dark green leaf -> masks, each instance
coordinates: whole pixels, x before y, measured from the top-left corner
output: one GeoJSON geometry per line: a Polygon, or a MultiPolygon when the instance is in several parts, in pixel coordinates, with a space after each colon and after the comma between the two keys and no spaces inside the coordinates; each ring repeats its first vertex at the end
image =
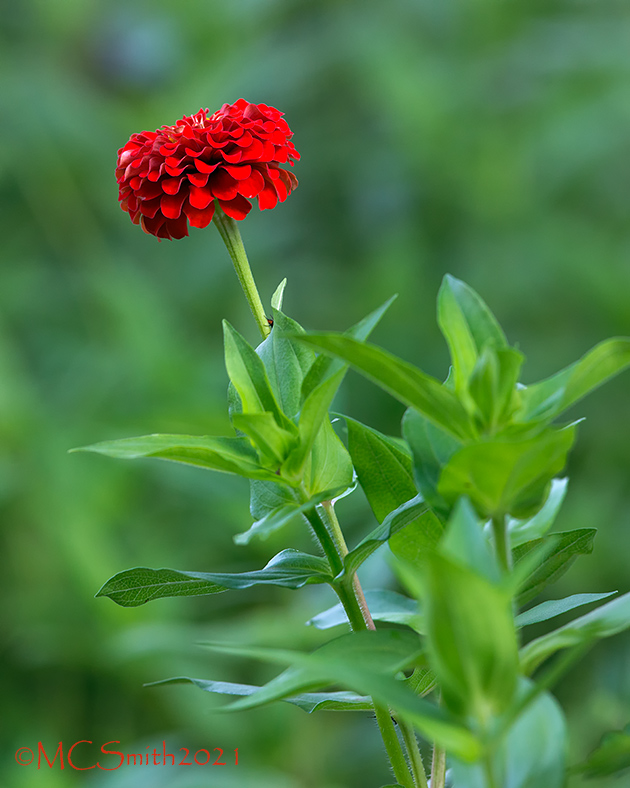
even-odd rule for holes
{"type": "Polygon", "coordinates": [[[567,624],[562,627],[527,644],[521,651],[521,666],[524,673],[530,674],[546,659],[557,651],[599,639],[606,638],[630,628],[630,593],[622,596],[567,624]]]}
{"type": "MultiPolygon", "coordinates": [[[[373,705],[369,697],[361,696],[351,692],[337,691],[339,692],[311,692],[283,698],[280,699],[295,706],[309,713],[325,710],[332,711],[373,711],[373,705]]],[[[206,692],[223,695],[242,696],[250,696],[262,688],[252,685],[213,681],[186,677],[174,677],[145,684],[146,687],[175,684],[189,683],[206,692]]]]}
{"type": "Polygon", "coordinates": [[[397,508],[388,515],[380,526],[367,536],[352,550],[344,557],[344,570],[346,574],[351,574],[379,547],[401,531],[401,538],[396,542],[390,542],[390,546],[406,556],[411,550],[414,554],[435,546],[442,532],[442,527],[440,522],[428,508],[421,496],[417,495],[397,508]]]}
{"type": "Polygon", "coordinates": [[[526,421],[538,419],[551,420],[605,382],[630,366],[630,338],[611,338],[597,345],[586,354],[581,359],[548,379],[529,386],[522,392],[522,406],[518,416],[520,420],[526,421]]]}
{"type": "Polygon", "coordinates": [[[327,353],[337,356],[350,364],[407,406],[415,408],[436,424],[457,437],[470,437],[474,433],[468,415],[454,393],[434,378],[424,373],[416,367],[373,345],[339,334],[306,334],[301,340],[327,353]]]}
{"type": "Polygon", "coordinates": [[[520,614],[516,618],[516,625],[522,627],[545,621],[563,614],[578,607],[602,600],[611,596],[617,592],[607,592],[609,593],[587,594],[578,594],[567,597],[563,599],[546,601],[520,614]]]}
{"type": "Polygon", "coordinates": [[[416,495],[416,489],[413,480],[411,458],[396,442],[379,432],[362,424],[344,415],[348,429],[348,447],[358,479],[379,524],[393,510],[416,495]]]}
{"type": "Polygon", "coordinates": [[[589,778],[596,777],[605,777],[630,769],[630,725],[627,725],[623,730],[606,733],[602,738],[600,745],[594,750],[584,762],[571,769],[571,773],[580,773],[589,778]]]}
{"type": "Polygon", "coordinates": [[[217,573],[188,572],[169,569],[154,569],[139,567],[119,573],[105,583],[96,596],[107,596],[122,607],[135,607],[155,599],[167,597],[204,595],[216,593],[229,589],[242,589],[259,584],[275,585],[293,589],[301,587],[308,583],[322,583],[331,581],[326,562],[320,558],[287,548],[271,559],[262,570],[232,574],[217,573]]]}
{"type": "Polygon", "coordinates": [[[575,424],[561,429],[550,428],[544,433],[528,440],[512,442],[497,440],[465,446],[453,455],[443,470],[438,487],[438,492],[451,506],[463,495],[467,495],[481,516],[487,518],[509,514],[517,516],[526,511],[540,508],[547,495],[548,486],[553,476],[564,467],[567,454],[575,439],[575,424]]]}
{"type": "Polygon", "coordinates": [[[525,604],[539,594],[545,586],[553,582],[566,572],[577,556],[591,554],[593,547],[593,542],[597,529],[579,529],[572,531],[555,533],[542,538],[528,542],[516,548],[513,552],[513,556],[516,570],[521,561],[526,560],[529,554],[533,551],[543,547],[548,541],[552,546],[545,557],[523,583],[520,589],[517,601],[519,605],[525,604]]]}
{"type": "MultiPolygon", "coordinates": [[[[373,620],[408,625],[418,632],[420,622],[418,604],[417,600],[406,597],[390,590],[380,590],[370,589],[365,592],[365,598],[373,620]]],[[[340,603],[312,617],[306,623],[322,630],[349,623],[343,605],[340,603]]]]}
{"type": "Polygon", "coordinates": [[[98,453],[120,459],[155,458],[184,463],[218,471],[235,474],[252,479],[271,480],[278,484],[281,480],[271,471],[261,466],[257,454],[248,439],[239,437],[235,438],[179,435],[165,435],[155,434],[150,435],[103,442],[73,450],[98,453]]]}

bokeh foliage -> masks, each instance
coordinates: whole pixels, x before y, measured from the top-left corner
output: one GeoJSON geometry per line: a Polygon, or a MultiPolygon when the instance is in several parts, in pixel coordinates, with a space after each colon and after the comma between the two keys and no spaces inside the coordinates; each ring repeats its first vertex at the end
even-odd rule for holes
{"type": "MultiPolygon", "coordinates": [[[[207,638],[307,649],[322,639],[302,622],[331,602],[327,589],[247,591],[123,610],[92,596],[108,576],[133,564],[235,572],[259,567],[278,550],[276,540],[236,548],[231,536],[248,528],[247,483],[171,466],[117,464],[104,458],[65,454],[71,446],[150,432],[229,434],[220,325],[224,316],[254,342],[255,331],[218,235],[212,228],[171,244],[146,236],[118,209],[113,174],[116,150],[130,134],[242,96],[285,110],[301,155],[297,193],[271,213],[253,211],[241,229],[265,299],[287,275],[286,311],[311,330],[344,329],[395,292],[401,293],[374,340],[442,378],[448,361],[434,321],[434,298],[445,270],[464,279],[480,292],[530,360],[523,377],[531,382],[569,363],[606,336],[630,334],[629,200],[630,164],[630,77],[627,55],[630,9],[619,2],[396,0],[392,3],[300,0],[79,1],[5,0],[1,6],[0,91],[3,143],[0,147],[2,264],[0,268],[0,508],[2,519],[2,607],[3,786],[122,786],[127,773],[40,773],[15,765],[14,750],[38,742],[120,739],[128,752],[162,741],[239,748],[242,767],[213,776],[217,785],[344,786],[388,782],[372,721],[276,707],[220,718],[209,713],[213,700],[187,688],[142,689],[142,682],[180,673],[261,684],[265,670],[202,652],[193,644],[207,638]]],[[[572,411],[586,417],[569,468],[571,483],[558,530],[599,527],[594,554],[576,566],[551,592],[629,590],[630,514],[626,375],[572,411]]],[[[629,643],[627,636],[599,646],[558,690],[568,712],[576,760],[586,755],[605,730],[624,728],[630,717],[629,643]]],[[[402,407],[351,372],[337,407],[384,432],[398,434],[402,407]]],[[[338,505],[351,542],[357,541],[375,524],[358,492],[338,505]]],[[[177,771],[160,776],[150,771],[134,775],[134,784],[187,786],[191,778],[177,771]]],[[[382,560],[365,567],[372,585],[394,584],[382,560]]],[[[293,526],[295,547],[311,547],[299,527],[293,526]]]]}

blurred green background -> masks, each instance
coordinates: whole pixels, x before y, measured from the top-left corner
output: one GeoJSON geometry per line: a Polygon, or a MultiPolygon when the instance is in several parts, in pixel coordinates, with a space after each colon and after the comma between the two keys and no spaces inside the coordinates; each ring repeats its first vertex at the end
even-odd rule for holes
{"type": "MultiPolygon", "coordinates": [[[[396,291],[400,296],[373,338],[438,377],[447,374],[447,352],[435,323],[434,298],[445,271],[464,279],[481,293],[528,358],[525,383],[551,373],[610,335],[630,335],[630,6],[611,0],[443,0],[392,0],[386,3],[325,0],[55,0],[3,0],[0,4],[1,211],[0,322],[0,508],[2,519],[2,785],[11,788],[140,787],[352,788],[390,783],[376,727],[369,718],[321,713],[312,717],[286,704],[236,715],[214,715],[215,699],[188,686],[144,690],[141,683],[179,674],[260,684],[274,675],[270,668],[213,655],[195,645],[205,639],[308,648],[330,637],[302,624],[333,601],[328,588],[252,590],[124,609],[92,596],[108,576],[136,564],[213,571],[257,569],[286,544],[312,549],[298,524],[266,542],[236,548],[231,537],[250,526],[246,481],[165,464],[124,464],[96,456],[66,454],[72,446],[152,432],[229,434],[220,322],[225,316],[253,342],[257,335],[218,234],[211,228],[170,244],[143,234],[119,209],[113,172],[117,151],[130,135],[242,97],[283,109],[301,155],[298,190],[272,213],[253,211],[241,228],[264,300],[288,276],[285,310],[310,329],[344,329],[396,291]],[[239,767],[43,771],[15,764],[14,751],[41,741],[49,751],[81,739],[120,742],[125,753],[158,746],[239,750],[239,767]]],[[[557,528],[599,527],[596,550],[550,590],[550,595],[629,589],[630,521],[629,375],[625,375],[577,406],[574,416],[586,416],[570,466],[569,496],[557,528]]],[[[630,639],[621,636],[598,646],[557,689],[570,720],[573,762],[585,756],[605,731],[630,722],[630,639]]],[[[402,407],[351,372],[337,407],[385,432],[398,434],[402,407]]],[[[359,491],[337,506],[352,543],[375,524],[359,491]]],[[[362,573],[366,586],[392,584],[387,563],[378,557],[362,573]]],[[[620,783],[594,779],[593,788],[620,783]]]]}

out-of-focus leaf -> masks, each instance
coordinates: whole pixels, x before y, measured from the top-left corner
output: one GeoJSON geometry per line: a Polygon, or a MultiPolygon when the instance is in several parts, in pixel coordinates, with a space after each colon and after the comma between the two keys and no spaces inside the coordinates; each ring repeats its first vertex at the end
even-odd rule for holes
{"type": "Polygon", "coordinates": [[[386,391],[409,407],[415,408],[432,421],[457,437],[471,437],[472,427],[468,415],[453,392],[446,388],[436,379],[426,374],[416,367],[371,344],[358,341],[345,335],[328,333],[330,334],[306,334],[301,340],[325,352],[339,357],[354,367],[386,391]]]}
{"type": "Polygon", "coordinates": [[[539,419],[551,420],[608,380],[618,374],[630,365],[630,338],[611,338],[595,346],[578,361],[547,379],[526,387],[522,394],[522,405],[517,417],[523,421],[539,419]]]}
{"type": "Polygon", "coordinates": [[[225,711],[249,708],[293,695],[305,689],[313,690],[331,684],[344,685],[355,692],[372,697],[376,702],[390,707],[394,712],[402,715],[425,735],[465,760],[472,760],[478,756],[480,748],[477,738],[445,711],[418,697],[409,690],[404,682],[393,678],[397,672],[421,658],[422,651],[420,637],[408,631],[392,630],[380,630],[350,633],[330,642],[311,654],[281,650],[210,645],[212,649],[225,653],[246,656],[276,663],[291,664],[289,668],[251,696],[226,706],[225,711]]]}
{"type": "Polygon", "coordinates": [[[357,476],[375,516],[379,523],[393,510],[416,495],[416,490],[413,479],[411,457],[399,445],[383,434],[344,415],[348,429],[348,447],[357,476]]]}
{"type": "Polygon", "coordinates": [[[551,534],[541,539],[533,540],[517,547],[513,552],[513,556],[516,570],[521,561],[527,560],[528,555],[533,551],[543,547],[547,542],[552,546],[540,563],[523,582],[520,588],[517,601],[519,605],[525,604],[539,594],[545,586],[555,581],[567,571],[573,561],[580,555],[591,554],[593,547],[593,542],[597,529],[578,529],[576,530],[551,534]]]}
{"type": "Polygon", "coordinates": [[[523,520],[508,518],[507,523],[508,532],[511,546],[515,548],[529,541],[543,537],[552,527],[565,497],[569,478],[552,479],[549,495],[542,507],[533,517],[523,520]]]}
{"type": "Polygon", "coordinates": [[[567,597],[563,599],[546,601],[518,615],[515,621],[517,626],[522,627],[545,621],[563,614],[578,607],[602,600],[611,596],[617,592],[607,592],[609,593],[587,594],[578,594],[567,597]]]}
{"type": "Polygon", "coordinates": [[[155,458],[188,464],[217,471],[239,475],[247,478],[272,481],[277,484],[283,481],[271,471],[260,465],[258,455],[248,439],[239,437],[232,438],[221,437],[153,434],[144,436],[111,441],[106,441],[72,450],[97,453],[116,458],[126,459],[155,458]]]}
{"type": "MultiPolygon", "coordinates": [[[[505,788],[562,788],[565,784],[565,765],[567,745],[566,725],[563,713],[557,701],[549,693],[541,693],[520,715],[512,725],[491,758],[492,767],[495,785],[505,788]]],[[[481,764],[464,764],[456,760],[452,764],[453,784],[459,788],[487,788],[488,783],[481,764]]],[[[533,684],[521,678],[519,695],[527,693],[533,684]]]]}
{"type": "Polygon", "coordinates": [[[517,383],[524,356],[513,348],[497,348],[485,347],[469,379],[469,391],[480,419],[482,427],[493,433],[504,426],[520,402],[520,394],[517,383]]]}
{"type": "Polygon", "coordinates": [[[232,414],[232,423],[235,428],[248,436],[260,454],[261,462],[279,467],[291,449],[297,442],[296,435],[279,427],[272,413],[265,412],[252,414],[232,414]]]}
{"type": "Polygon", "coordinates": [[[622,730],[608,732],[603,736],[600,744],[588,757],[584,762],[572,768],[570,773],[579,773],[588,778],[609,776],[625,770],[630,769],[630,724],[622,730]]]}
{"type": "MultiPolygon", "coordinates": [[[[373,711],[373,705],[369,697],[361,696],[351,692],[335,691],[331,692],[307,692],[280,699],[310,713],[324,710],[331,711],[373,711]]],[[[222,695],[241,696],[249,696],[260,690],[259,686],[207,680],[180,676],[144,684],[147,687],[176,684],[189,683],[206,692],[222,695]]]]}
{"type": "Polygon", "coordinates": [[[406,502],[390,513],[382,523],[344,557],[344,571],[348,574],[353,573],[376,549],[389,540],[393,551],[400,553],[400,557],[411,558],[419,552],[435,546],[440,537],[442,530],[441,523],[424,502],[421,495],[417,495],[412,499],[406,502]],[[393,541],[393,536],[402,531],[399,541],[393,541]]]}
{"type": "Polygon", "coordinates": [[[517,516],[523,511],[540,508],[552,477],[564,467],[567,454],[575,439],[575,425],[570,425],[562,429],[549,429],[546,433],[527,440],[512,442],[497,440],[465,446],[453,455],[442,472],[437,492],[449,503],[453,504],[463,495],[467,495],[481,516],[487,518],[509,514],[517,516]]]}
{"type": "Polygon", "coordinates": [[[447,515],[450,509],[449,505],[437,491],[438,485],[442,471],[453,455],[462,447],[462,443],[450,433],[437,426],[416,410],[408,409],[405,413],[402,424],[403,434],[411,449],[413,458],[413,473],[416,485],[428,503],[441,514],[447,515]]]}
{"type": "Polygon", "coordinates": [[[280,529],[296,516],[314,508],[323,501],[331,500],[342,493],[347,488],[341,487],[325,491],[313,497],[307,502],[300,504],[294,501],[286,503],[271,512],[261,519],[254,522],[247,531],[233,536],[236,544],[247,544],[255,537],[265,539],[273,532],[280,529]]]}
{"type": "MultiPolygon", "coordinates": [[[[302,399],[305,400],[313,390],[325,379],[332,376],[345,365],[342,361],[335,359],[327,355],[323,354],[318,356],[305,378],[302,387],[302,399]]],[[[393,295],[385,303],[364,318],[347,331],[347,335],[362,342],[366,340],[397,296],[393,295]]]]}
{"type": "Polygon", "coordinates": [[[539,665],[556,651],[611,636],[625,630],[630,627],[630,592],[602,606],[554,631],[532,641],[522,648],[520,656],[522,669],[525,674],[531,674],[539,665]]]}
{"type": "Polygon", "coordinates": [[[242,589],[259,584],[275,585],[293,589],[299,588],[308,583],[322,583],[331,581],[327,564],[323,559],[292,549],[285,549],[270,560],[263,569],[235,574],[190,572],[167,569],[134,568],[115,575],[103,585],[96,596],[107,596],[122,607],[135,607],[156,599],[167,597],[205,595],[216,593],[230,589],[242,589]]]}
{"type": "Polygon", "coordinates": [[[464,497],[457,503],[446,529],[445,534],[440,544],[440,552],[494,584],[498,584],[501,579],[501,572],[497,563],[496,557],[483,531],[483,525],[477,517],[468,499],[464,497]]]}
{"type": "MultiPolygon", "coordinates": [[[[418,632],[420,621],[419,608],[417,600],[406,597],[390,590],[381,590],[371,589],[365,591],[365,598],[373,620],[399,624],[407,624],[418,632]]],[[[338,604],[316,615],[305,623],[322,630],[348,623],[348,619],[342,604],[338,604]]]]}

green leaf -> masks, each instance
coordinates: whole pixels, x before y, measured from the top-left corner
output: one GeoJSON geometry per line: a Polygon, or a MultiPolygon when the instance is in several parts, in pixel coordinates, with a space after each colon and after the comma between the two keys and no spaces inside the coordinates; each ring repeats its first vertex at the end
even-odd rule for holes
{"type": "Polygon", "coordinates": [[[407,558],[410,550],[415,554],[435,546],[440,537],[442,530],[441,523],[429,509],[419,494],[412,499],[406,502],[390,513],[382,523],[344,557],[344,574],[352,574],[376,549],[389,540],[391,548],[407,558]],[[392,538],[401,531],[401,539],[395,542],[392,538]]]}
{"type": "Polygon", "coordinates": [[[295,425],[284,415],[279,406],[274,395],[262,360],[251,346],[225,319],[223,325],[224,330],[225,362],[229,377],[239,396],[242,404],[242,412],[246,414],[253,414],[267,412],[272,413],[278,425],[290,432],[295,432],[295,425]]]}
{"type": "Polygon", "coordinates": [[[243,589],[259,584],[268,584],[294,589],[299,588],[308,583],[322,583],[331,581],[327,564],[323,559],[291,549],[286,549],[272,558],[262,570],[232,574],[191,572],[168,569],[133,568],[117,574],[105,583],[96,596],[107,596],[119,605],[125,607],[135,607],[156,599],[167,597],[205,595],[216,593],[230,589],[243,589]]]}
{"type": "Polygon", "coordinates": [[[413,479],[411,459],[408,453],[401,448],[399,444],[381,433],[347,416],[342,416],[346,420],[348,431],[348,448],[358,479],[379,524],[393,510],[416,495],[416,490],[413,479]]]}
{"type": "MultiPolygon", "coordinates": [[[[319,355],[304,379],[302,390],[302,400],[305,400],[314,389],[327,378],[332,376],[345,365],[340,361],[326,355],[319,355]]],[[[364,318],[347,331],[346,335],[363,342],[367,339],[397,296],[393,295],[385,303],[364,318]]]]}
{"type": "Polygon", "coordinates": [[[625,770],[630,769],[630,724],[622,730],[608,732],[603,736],[600,744],[588,757],[584,762],[572,768],[570,773],[579,773],[588,778],[609,776],[625,770]]]}
{"type": "Polygon", "coordinates": [[[509,706],[515,691],[518,665],[517,643],[509,594],[490,583],[483,577],[437,553],[429,553],[425,558],[420,580],[424,592],[422,600],[429,663],[437,676],[446,705],[457,714],[471,715],[484,725],[489,713],[499,714],[509,706]]]}
{"type": "MultiPolygon", "coordinates": [[[[380,590],[372,589],[365,591],[365,598],[373,620],[406,625],[410,626],[418,631],[419,619],[418,601],[389,590],[380,590]]],[[[348,619],[342,604],[338,604],[318,614],[305,623],[322,630],[348,623],[348,619]]]]}
{"type": "Polygon", "coordinates": [[[522,405],[517,417],[523,421],[529,421],[538,419],[551,420],[595,389],[630,366],[630,338],[611,338],[595,346],[578,361],[551,377],[527,387],[522,393],[522,405]]]}
{"type": "Polygon", "coordinates": [[[304,467],[304,485],[308,495],[319,495],[321,491],[331,488],[344,489],[351,491],[356,487],[354,479],[352,463],[349,453],[335,432],[327,415],[326,416],[312,446],[311,453],[304,467]]]}
{"type": "Polygon", "coordinates": [[[107,441],[72,450],[98,453],[111,457],[124,459],[155,458],[188,464],[217,471],[235,474],[252,479],[271,480],[278,484],[281,480],[271,471],[261,466],[256,452],[248,439],[240,437],[236,438],[155,434],[112,441],[107,441]]]}
{"type": "MultiPolygon", "coordinates": [[[[567,745],[567,732],[563,712],[556,700],[549,693],[542,693],[531,703],[512,725],[502,741],[490,757],[496,785],[502,788],[562,788],[565,784],[565,764],[567,745]]],[[[488,784],[481,764],[468,765],[454,760],[452,766],[453,784],[459,788],[487,788],[488,784]]],[[[527,693],[532,684],[521,678],[520,695],[527,693]]]]}
{"type": "Polygon", "coordinates": [[[578,594],[557,600],[548,600],[518,615],[515,622],[518,627],[522,627],[545,621],[563,614],[578,607],[600,601],[613,595],[618,592],[614,592],[591,594],[578,594]]]}
{"type": "Polygon", "coordinates": [[[355,632],[341,637],[326,644],[311,654],[270,649],[231,647],[211,645],[212,649],[220,652],[251,657],[292,666],[257,692],[224,708],[230,710],[249,708],[293,695],[305,689],[312,690],[332,684],[342,685],[359,694],[371,696],[378,703],[389,706],[395,713],[403,716],[427,737],[467,760],[477,758],[480,748],[477,739],[445,711],[418,697],[409,690],[405,682],[394,678],[395,674],[421,657],[421,642],[418,636],[408,631],[392,630],[355,632]]]}
{"type": "Polygon", "coordinates": [[[567,624],[562,627],[531,642],[521,649],[521,667],[524,673],[531,674],[539,665],[556,651],[600,639],[608,637],[630,628],[630,593],[622,596],[567,624]]]}
{"type": "Polygon", "coordinates": [[[262,518],[254,522],[248,531],[234,535],[234,543],[242,545],[247,544],[254,538],[266,539],[272,533],[283,527],[296,516],[315,508],[320,502],[331,500],[345,491],[344,486],[325,491],[313,497],[304,503],[300,504],[295,501],[285,503],[262,518]]]}
{"type": "Polygon", "coordinates": [[[469,386],[470,394],[481,417],[480,421],[481,427],[493,433],[505,425],[520,402],[520,394],[517,383],[524,357],[520,352],[512,348],[497,348],[485,347],[470,377],[469,386]]]}
{"type": "Polygon", "coordinates": [[[416,367],[375,346],[344,335],[331,333],[329,334],[306,334],[301,340],[327,353],[337,356],[350,364],[386,391],[409,407],[415,408],[436,424],[457,437],[467,438],[473,436],[473,429],[468,415],[454,393],[434,378],[424,373],[416,367]]]}
{"type": "Polygon", "coordinates": [[[547,489],[552,477],[564,467],[567,454],[575,439],[575,424],[561,429],[548,428],[544,433],[527,440],[510,442],[498,440],[465,446],[453,455],[443,470],[438,487],[438,492],[451,506],[463,495],[468,496],[482,518],[487,518],[509,514],[516,516],[540,507],[547,496],[547,489]]]}
{"type": "Polygon", "coordinates": [[[274,468],[279,468],[288,454],[297,443],[296,435],[279,427],[272,413],[265,412],[252,414],[234,413],[232,417],[232,423],[235,428],[248,436],[258,451],[261,462],[274,468]]]}
{"type": "Polygon", "coordinates": [[[497,563],[495,555],[491,549],[490,544],[483,531],[483,523],[480,522],[467,498],[462,497],[456,505],[447,527],[439,548],[441,554],[474,572],[494,584],[498,584],[501,580],[501,572],[497,563]]]}
{"type": "Polygon", "coordinates": [[[462,448],[462,443],[454,438],[450,433],[438,427],[421,414],[413,409],[408,409],[404,415],[402,424],[403,434],[411,449],[413,458],[413,468],[415,483],[427,502],[435,509],[444,516],[448,515],[450,508],[444,499],[437,491],[438,484],[443,470],[450,459],[458,450],[462,448]]]}
{"type": "MultiPolygon", "coordinates": [[[[369,697],[357,695],[356,693],[340,691],[334,692],[309,692],[283,698],[281,700],[296,706],[309,714],[318,711],[373,711],[373,705],[369,697]]],[[[145,684],[145,687],[186,683],[191,683],[199,689],[214,694],[238,696],[250,696],[262,688],[257,686],[192,678],[182,676],[166,679],[145,684]]]]}
{"type": "Polygon", "coordinates": [[[549,495],[541,508],[533,517],[523,520],[508,518],[507,523],[508,532],[511,546],[515,548],[527,542],[544,536],[552,527],[565,497],[568,483],[568,478],[552,479],[549,495]]]}
{"type": "Polygon", "coordinates": [[[281,311],[282,307],[284,291],[288,280],[284,278],[279,285],[274,293],[271,298],[271,304],[272,308],[281,311]]]}
{"type": "Polygon", "coordinates": [[[538,595],[546,586],[555,581],[566,572],[575,559],[580,555],[586,555],[592,552],[596,529],[579,529],[571,531],[555,533],[542,538],[528,542],[516,548],[513,552],[515,568],[528,557],[531,552],[543,547],[547,542],[552,546],[545,557],[528,577],[520,587],[517,603],[522,606],[538,595]]]}
{"type": "Polygon", "coordinates": [[[283,411],[292,420],[299,411],[301,399],[302,384],[305,376],[315,361],[315,353],[309,348],[295,339],[293,335],[303,334],[305,330],[297,323],[274,307],[273,316],[274,324],[269,336],[258,347],[256,351],[262,360],[268,376],[271,387],[283,411]]]}

